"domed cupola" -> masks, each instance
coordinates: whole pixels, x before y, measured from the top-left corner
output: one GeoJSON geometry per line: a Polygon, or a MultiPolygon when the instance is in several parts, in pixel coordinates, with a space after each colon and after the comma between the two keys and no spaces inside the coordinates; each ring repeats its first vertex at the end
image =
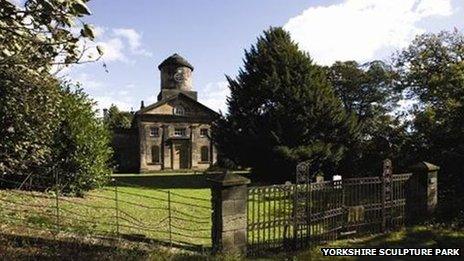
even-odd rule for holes
{"type": "Polygon", "coordinates": [[[173,95],[180,93],[182,93],[196,100],[197,98],[197,93],[194,91],[192,91],[192,73],[194,68],[186,59],[181,56],[177,54],[173,54],[162,62],[158,67],[160,71],[161,75],[161,91],[158,96],[158,100],[162,100],[173,95]]]}

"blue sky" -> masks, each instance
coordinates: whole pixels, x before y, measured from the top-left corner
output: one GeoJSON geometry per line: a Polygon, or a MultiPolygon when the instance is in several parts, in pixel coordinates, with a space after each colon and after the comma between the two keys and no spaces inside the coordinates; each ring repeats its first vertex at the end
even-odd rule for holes
{"type": "Polygon", "coordinates": [[[136,0],[93,0],[88,3],[93,15],[86,19],[95,26],[98,34],[96,42],[106,50],[103,59],[107,65],[107,73],[100,62],[74,66],[64,71],[65,77],[80,82],[87,93],[98,102],[98,108],[105,108],[114,103],[123,110],[139,109],[141,99],[147,104],[154,102],[159,91],[159,72],[156,66],[172,53],[179,53],[194,65],[194,89],[199,92],[199,100],[216,110],[226,111],[225,101],[228,91],[224,74],[235,76],[242,63],[243,52],[253,44],[262,31],[272,26],[284,26],[303,49],[309,52],[317,63],[329,65],[336,60],[356,60],[360,62],[375,59],[388,59],[391,52],[407,45],[417,33],[457,28],[464,31],[464,0],[346,0],[342,1],[282,0],[197,0],[193,1],[169,0],[136,0]]]}

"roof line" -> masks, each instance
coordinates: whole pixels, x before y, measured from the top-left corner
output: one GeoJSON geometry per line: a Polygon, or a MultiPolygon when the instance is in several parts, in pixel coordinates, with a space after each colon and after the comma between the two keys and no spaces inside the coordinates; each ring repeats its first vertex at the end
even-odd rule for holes
{"type": "Polygon", "coordinates": [[[135,114],[139,114],[147,111],[157,107],[166,103],[172,100],[176,99],[181,95],[186,98],[197,104],[211,112],[215,114],[215,115],[219,115],[220,114],[210,108],[194,99],[187,95],[183,93],[180,92],[167,98],[154,103],[135,112],[135,114]]]}

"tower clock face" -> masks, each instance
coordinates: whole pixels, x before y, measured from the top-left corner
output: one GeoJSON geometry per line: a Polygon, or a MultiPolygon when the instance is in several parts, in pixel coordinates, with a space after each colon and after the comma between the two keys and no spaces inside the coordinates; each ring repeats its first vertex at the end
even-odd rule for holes
{"type": "Polygon", "coordinates": [[[174,75],[174,80],[177,82],[182,82],[184,78],[182,69],[178,68],[180,69],[177,69],[175,74],[174,75]]]}

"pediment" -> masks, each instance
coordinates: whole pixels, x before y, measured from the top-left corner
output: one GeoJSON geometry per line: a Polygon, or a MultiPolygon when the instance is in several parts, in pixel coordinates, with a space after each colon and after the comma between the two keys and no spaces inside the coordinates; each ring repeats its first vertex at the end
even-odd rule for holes
{"type": "Polygon", "coordinates": [[[217,115],[217,113],[202,104],[187,96],[180,93],[181,94],[176,95],[165,100],[163,100],[148,106],[136,113],[142,114],[155,115],[168,115],[190,117],[188,116],[197,117],[213,117],[217,115]]]}

